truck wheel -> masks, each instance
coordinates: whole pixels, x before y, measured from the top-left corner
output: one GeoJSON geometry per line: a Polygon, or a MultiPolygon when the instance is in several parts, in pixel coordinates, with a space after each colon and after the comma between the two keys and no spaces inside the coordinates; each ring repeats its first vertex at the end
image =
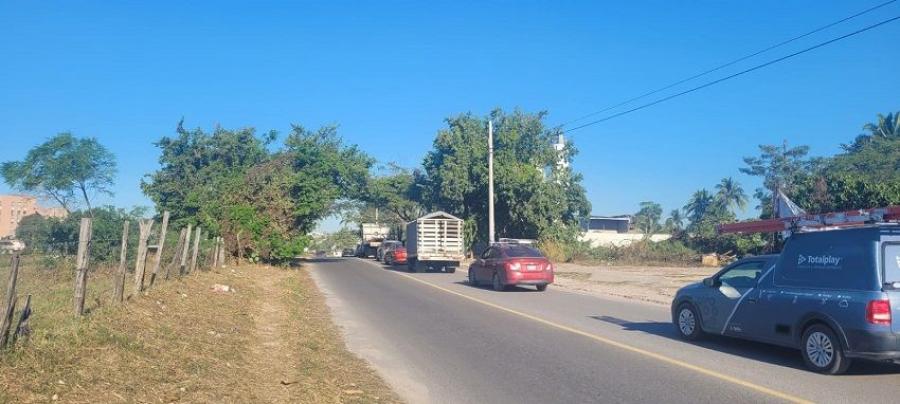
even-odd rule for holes
{"type": "Polygon", "coordinates": [[[455,273],[456,269],[455,267],[449,267],[447,270],[447,272],[453,274],[451,273],[455,273]]]}
{"type": "Polygon", "coordinates": [[[408,259],[408,271],[412,273],[418,272],[417,271],[417,260],[415,259],[408,259]]]}
{"type": "Polygon", "coordinates": [[[801,340],[801,353],[805,363],[808,368],[818,373],[833,375],[842,374],[849,368],[851,360],[844,355],[843,348],[840,342],[833,331],[827,326],[820,324],[814,324],[806,329],[801,340]]]}
{"type": "Polygon", "coordinates": [[[502,282],[501,281],[498,274],[494,272],[492,279],[492,285],[494,290],[497,291],[503,291],[506,289],[502,282]]]}

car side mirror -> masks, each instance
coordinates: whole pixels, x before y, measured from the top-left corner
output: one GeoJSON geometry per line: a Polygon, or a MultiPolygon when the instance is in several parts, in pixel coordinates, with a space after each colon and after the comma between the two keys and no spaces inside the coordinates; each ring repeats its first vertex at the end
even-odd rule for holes
{"type": "Polygon", "coordinates": [[[714,278],[710,277],[703,279],[703,284],[708,287],[714,287],[716,286],[716,282],[714,278]]]}

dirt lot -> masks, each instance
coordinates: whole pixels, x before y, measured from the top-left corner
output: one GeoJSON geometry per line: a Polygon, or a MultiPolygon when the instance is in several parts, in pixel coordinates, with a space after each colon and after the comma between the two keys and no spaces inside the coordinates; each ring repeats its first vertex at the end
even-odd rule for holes
{"type": "MultiPolygon", "coordinates": [[[[108,301],[109,277],[98,273],[89,284],[88,316],[76,320],[71,313],[71,274],[29,269],[21,274],[20,294],[33,292],[36,306],[30,340],[0,353],[0,403],[7,402],[217,402],[293,402],[316,403],[356,402],[395,402],[400,400],[366,363],[346,350],[321,295],[304,269],[280,269],[258,266],[247,266],[192,274],[184,278],[163,282],[143,296],[134,296],[122,307],[108,301]],[[213,284],[231,285],[235,292],[211,291],[213,284]]],[[[8,273],[0,266],[0,279],[4,285],[8,273]]]]}
{"type": "Polygon", "coordinates": [[[706,267],[660,267],[638,266],[585,266],[577,264],[564,263],[556,265],[556,286],[566,289],[604,296],[611,296],[639,300],[650,303],[669,306],[676,290],[688,283],[699,281],[715,273],[720,268],[706,267]]]}

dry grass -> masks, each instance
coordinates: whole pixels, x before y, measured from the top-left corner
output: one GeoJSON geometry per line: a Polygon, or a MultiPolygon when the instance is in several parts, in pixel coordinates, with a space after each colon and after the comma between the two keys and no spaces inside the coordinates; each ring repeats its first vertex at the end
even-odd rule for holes
{"type": "MultiPolygon", "coordinates": [[[[363,361],[348,352],[331,320],[325,303],[306,272],[257,266],[196,273],[182,279],[161,282],[145,295],[131,298],[123,307],[111,304],[112,276],[100,270],[89,279],[88,316],[76,320],[72,315],[71,293],[73,282],[71,271],[43,271],[26,264],[20,276],[19,295],[34,294],[33,334],[30,340],[0,353],[0,402],[68,402],[309,402],[313,403],[397,401],[396,396],[363,361]],[[213,292],[209,286],[218,283],[235,287],[236,293],[213,292]]],[[[0,266],[0,279],[5,285],[6,268],[0,266]]]]}

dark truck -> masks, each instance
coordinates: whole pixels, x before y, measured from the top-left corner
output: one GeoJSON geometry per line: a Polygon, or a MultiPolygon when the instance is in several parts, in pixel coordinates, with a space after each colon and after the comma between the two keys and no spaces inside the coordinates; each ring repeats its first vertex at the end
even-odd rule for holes
{"type": "Polygon", "coordinates": [[[814,371],[827,374],[844,373],[854,358],[900,362],[900,227],[895,222],[848,228],[797,233],[789,237],[781,254],[748,258],[737,261],[701,283],[689,285],[679,290],[672,303],[672,318],[677,332],[685,339],[696,339],[705,333],[722,335],[764,342],[799,349],[807,367],[814,371]],[[895,312],[899,320],[893,320],[895,312]]]}

